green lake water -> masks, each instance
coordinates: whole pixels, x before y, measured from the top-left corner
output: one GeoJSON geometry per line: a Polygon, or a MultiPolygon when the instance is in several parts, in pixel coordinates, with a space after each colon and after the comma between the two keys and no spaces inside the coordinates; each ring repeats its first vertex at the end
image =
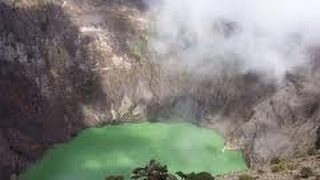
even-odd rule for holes
{"type": "Polygon", "coordinates": [[[206,171],[215,174],[223,174],[228,172],[245,170],[246,166],[241,152],[237,151],[222,151],[224,144],[223,138],[210,129],[201,128],[188,123],[175,123],[171,124],[159,123],[140,123],[136,124],[126,124],[96,128],[90,128],[83,131],[75,138],[70,141],[60,145],[56,145],[44,155],[43,159],[38,162],[30,169],[21,175],[21,180],[104,180],[107,175],[123,175],[129,179],[130,172],[136,167],[146,165],[151,159],[155,159],[164,164],[168,165],[170,172],[182,171],[186,173],[206,171]]]}

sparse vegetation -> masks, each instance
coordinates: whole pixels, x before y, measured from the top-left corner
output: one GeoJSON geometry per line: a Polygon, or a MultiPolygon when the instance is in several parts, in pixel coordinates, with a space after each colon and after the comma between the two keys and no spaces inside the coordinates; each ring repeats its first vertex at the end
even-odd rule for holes
{"type": "Polygon", "coordinates": [[[271,168],[271,172],[276,173],[282,172],[286,170],[287,168],[287,164],[282,160],[278,157],[275,157],[271,159],[270,162],[271,168]]]}
{"type": "Polygon", "coordinates": [[[108,178],[107,176],[105,180],[124,180],[124,177],[122,176],[108,176],[108,178]]]}
{"type": "Polygon", "coordinates": [[[278,157],[273,157],[270,162],[271,165],[273,165],[281,163],[281,159],[278,157]]]}
{"type": "Polygon", "coordinates": [[[278,163],[280,164],[276,164],[272,166],[271,167],[271,171],[274,173],[279,173],[285,171],[287,168],[285,163],[283,162],[278,163]]]}
{"type": "Polygon", "coordinates": [[[193,172],[189,174],[185,174],[182,172],[177,172],[176,174],[183,180],[213,180],[215,179],[210,173],[206,172],[195,173],[193,172]]]}
{"type": "Polygon", "coordinates": [[[298,167],[298,165],[294,163],[288,163],[287,165],[287,169],[291,171],[296,170],[298,167]]]}
{"type": "Polygon", "coordinates": [[[143,35],[145,36],[142,36],[134,42],[132,43],[131,48],[131,52],[133,56],[138,63],[141,63],[142,57],[143,59],[144,54],[146,54],[146,52],[148,44],[148,39],[147,35],[143,35]]]}
{"type": "MultiPolygon", "coordinates": [[[[162,165],[158,162],[154,160],[152,160],[144,167],[138,167],[133,170],[131,177],[131,179],[138,180],[178,180],[177,176],[179,176],[181,180],[214,180],[215,178],[210,173],[206,172],[194,173],[194,172],[187,174],[184,173],[180,171],[175,173],[177,174],[176,175],[169,173],[166,165],[162,165]]],[[[105,180],[124,180],[124,176],[109,176],[105,178],[107,179],[105,180]]],[[[252,180],[250,179],[241,179],[244,180],[252,180]]]]}
{"type": "Polygon", "coordinates": [[[306,178],[310,177],[314,175],[313,170],[309,167],[302,167],[302,169],[300,171],[300,177],[302,178],[306,178]]]}
{"type": "Polygon", "coordinates": [[[297,166],[295,164],[288,162],[285,161],[277,157],[273,157],[275,158],[272,158],[270,162],[271,168],[271,172],[276,173],[278,173],[289,170],[290,171],[297,169],[297,166]]]}
{"type": "Polygon", "coordinates": [[[241,180],[255,180],[256,178],[250,175],[246,174],[243,174],[239,175],[238,179],[241,180]]]}
{"type": "Polygon", "coordinates": [[[174,175],[169,173],[166,165],[163,166],[158,162],[154,160],[151,160],[147,166],[143,167],[139,167],[134,169],[131,176],[132,179],[141,180],[139,179],[157,180],[177,180],[177,179],[174,175]]]}

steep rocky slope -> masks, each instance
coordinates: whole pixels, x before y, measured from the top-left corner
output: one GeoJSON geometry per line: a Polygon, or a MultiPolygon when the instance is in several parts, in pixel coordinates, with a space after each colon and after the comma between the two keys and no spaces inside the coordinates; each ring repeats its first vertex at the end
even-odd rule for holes
{"type": "Polygon", "coordinates": [[[315,156],[309,156],[297,158],[289,159],[291,160],[282,161],[278,164],[273,164],[267,163],[258,169],[252,169],[245,172],[239,172],[221,176],[217,177],[217,179],[222,180],[226,179],[227,180],[237,180],[241,178],[247,179],[272,180],[274,179],[279,180],[299,180],[299,179],[318,180],[320,177],[320,156],[319,155],[315,156]]]}
{"type": "Polygon", "coordinates": [[[48,1],[34,0],[1,0],[0,5],[0,156],[0,177],[7,179],[12,173],[19,173],[40,157],[44,151],[54,144],[67,140],[83,128],[102,124],[151,119],[156,120],[169,120],[173,117],[194,120],[200,125],[211,127],[228,137],[230,144],[236,148],[243,149],[250,165],[258,165],[275,156],[289,157],[300,151],[305,151],[314,145],[318,137],[316,132],[319,125],[319,88],[318,51],[313,49],[310,53],[311,60],[309,65],[287,75],[284,84],[278,85],[272,82],[263,81],[259,75],[254,73],[236,74],[206,75],[201,77],[188,74],[172,73],[158,64],[145,47],[148,22],[147,6],[138,0],[117,1],[105,0],[52,0],[48,1]]]}
{"type": "Polygon", "coordinates": [[[116,119],[123,119],[131,109],[135,109],[134,115],[127,119],[143,119],[145,104],[153,95],[150,90],[151,78],[151,65],[144,63],[137,63],[130,53],[127,42],[139,35],[144,20],[139,19],[139,10],[135,8],[134,4],[128,8],[126,4],[120,6],[111,2],[97,1],[66,1],[25,1],[2,1],[0,5],[0,60],[1,68],[0,85],[1,93],[0,97],[1,151],[1,174],[9,174],[15,172],[20,172],[41,155],[43,151],[53,144],[71,137],[81,128],[116,119]],[[133,101],[133,96],[137,98],[133,101]]]}

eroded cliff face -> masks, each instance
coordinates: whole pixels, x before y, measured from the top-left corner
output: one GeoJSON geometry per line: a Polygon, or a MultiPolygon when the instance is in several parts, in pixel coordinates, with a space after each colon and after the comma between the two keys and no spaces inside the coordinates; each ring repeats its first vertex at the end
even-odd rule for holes
{"type": "Polygon", "coordinates": [[[243,148],[250,159],[251,165],[258,166],[269,161],[273,157],[281,157],[288,158],[294,156],[299,156],[307,154],[307,151],[316,146],[317,136],[316,132],[320,125],[319,114],[319,78],[318,70],[300,69],[300,73],[293,74],[288,75],[286,83],[281,87],[280,87],[270,96],[260,102],[254,107],[252,116],[231,133],[230,138],[236,144],[243,148]]]}
{"type": "Polygon", "coordinates": [[[132,120],[145,118],[146,104],[150,102],[155,95],[150,88],[152,82],[153,72],[151,64],[139,62],[134,58],[128,42],[138,39],[143,32],[145,24],[139,4],[130,4],[99,1],[28,1],[1,1],[0,6],[0,74],[0,85],[1,89],[0,102],[1,147],[0,149],[2,174],[11,174],[15,172],[20,172],[32,162],[39,158],[43,151],[53,144],[67,139],[84,127],[93,126],[106,122],[125,119],[132,120]]]}
{"type": "MultiPolygon", "coordinates": [[[[241,75],[223,74],[219,77],[208,75],[201,77],[190,74],[173,74],[158,64],[145,47],[148,22],[147,8],[141,1],[135,0],[122,1],[86,0],[52,0],[48,1],[26,0],[2,0],[0,4],[0,155],[0,177],[7,179],[12,173],[19,173],[40,157],[44,151],[56,143],[62,142],[73,136],[81,129],[106,123],[114,123],[126,121],[157,120],[168,120],[172,118],[195,119],[198,124],[214,128],[226,136],[240,148],[244,149],[253,164],[267,159],[276,154],[289,156],[295,153],[297,149],[304,149],[313,145],[316,135],[316,128],[319,124],[319,110],[318,106],[319,90],[317,67],[301,70],[300,74],[288,75],[286,84],[279,87],[273,83],[264,81],[255,73],[246,73],[241,75]]],[[[314,65],[319,57],[315,56],[314,65]]]]}

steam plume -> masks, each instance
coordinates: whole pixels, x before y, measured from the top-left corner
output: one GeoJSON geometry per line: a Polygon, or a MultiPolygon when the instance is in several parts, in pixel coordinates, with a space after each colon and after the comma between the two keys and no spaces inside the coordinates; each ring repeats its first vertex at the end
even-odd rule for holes
{"type": "Polygon", "coordinates": [[[235,73],[242,73],[251,71],[268,75],[268,77],[276,78],[281,77],[286,72],[294,68],[307,62],[306,48],[318,42],[320,34],[320,12],[317,7],[320,7],[320,1],[315,0],[239,0],[163,0],[154,8],[155,20],[151,26],[154,30],[155,34],[151,40],[151,46],[161,57],[161,63],[176,71],[181,70],[191,72],[194,74],[212,74],[219,73],[227,69],[235,73]]]}

